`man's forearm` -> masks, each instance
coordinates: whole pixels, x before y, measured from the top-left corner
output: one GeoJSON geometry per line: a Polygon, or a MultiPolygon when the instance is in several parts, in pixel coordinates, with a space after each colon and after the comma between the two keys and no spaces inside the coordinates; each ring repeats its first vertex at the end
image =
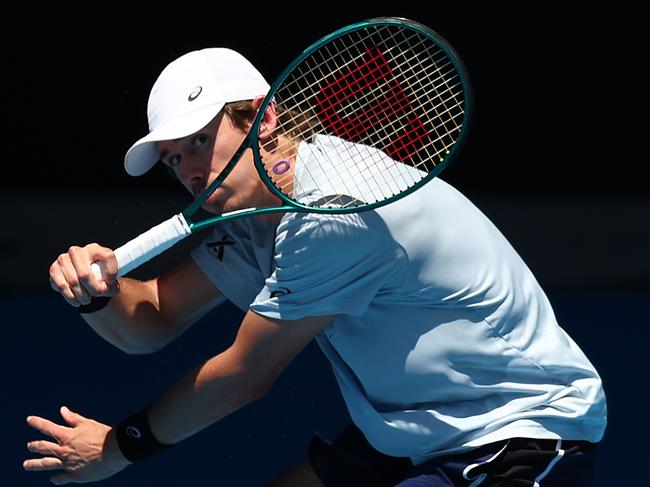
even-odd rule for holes
{"type": "MultiPolygon", "coordinates": [[[[162,445],[172,445],[194,434],[234,411],[264,395],[284,368],[309,342],[319,332],[333,319],[329,316],[307,317],[296,320],[276,320],[248,310],[239,328],[236,339],[227,350],[206,362],[179,380],[175,386],[158,401],[146,409],[146,436],[154,441],[153,450],[157,450],[162,445]]],[[[148,454],[145,447],[141,454],[148,454]]],[[[141,414],[138,421],[143,421],[141,414]]],[[[122,422],[120,428],[126,423],[122,422]]]]}
{"type": "Polygon", "coordinates": [[[159,308],[157,294],[154,287],[155,281],[145,282],[127,278],[120,278],[120,292],[112,298],[106,307],[99,311],[82,315],[91,328],[107,341],[128,353],[145,353],[157,348],[157,343],[161,341],[161,337],[164,333],[164,327],[159,308]]]}
{"type": "Polygon", "coordinates": [[[192,435],[247,404],[263,396],[270,385],[262,378],[240,363],[231,349],[211,359],[184,377],[159,401],[149,408],[149,424],[154,435],[161,443],[174,444],[192,435]]]}

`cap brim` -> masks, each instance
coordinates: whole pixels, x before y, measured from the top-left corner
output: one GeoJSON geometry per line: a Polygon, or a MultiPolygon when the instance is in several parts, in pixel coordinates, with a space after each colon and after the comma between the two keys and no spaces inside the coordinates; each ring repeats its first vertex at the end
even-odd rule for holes
{"type": "Polygon", "coordinates": [[[124,161],[124,166],[128,174],[132,176],[140,176],[149,171],[159,159],[159,153],[154,143],[161,141],[179,139],[194,134],[210,123],[226,104],[222,102],[207,106],[167,122],[133,144],[126,153],[124,161]]]}

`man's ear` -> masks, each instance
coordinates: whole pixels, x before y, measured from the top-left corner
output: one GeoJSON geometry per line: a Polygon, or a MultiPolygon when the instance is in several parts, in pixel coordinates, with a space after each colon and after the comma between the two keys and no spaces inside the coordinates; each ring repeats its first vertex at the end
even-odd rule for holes
{"type": "MultiPolygon", "coordinates": [[[[271,101],[267,106],[262,120],[260,124],[259,133],[259,139],[261,143],[268,141],[272,137],[277,126],[277,118],[275,110],[275,103],[271,101]]],[[[263,96],[256,96],[252,102],[254,107],[257,111],[265,97],[263,96]]]]}

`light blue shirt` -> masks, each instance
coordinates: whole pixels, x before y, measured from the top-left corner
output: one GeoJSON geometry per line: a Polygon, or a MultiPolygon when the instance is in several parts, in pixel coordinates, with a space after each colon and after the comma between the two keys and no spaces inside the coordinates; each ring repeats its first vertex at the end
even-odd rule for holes
{"type": "MultiPolygon", "coordinates": [[[[606,402],[599,374],[573,340],[558,325],[550,303],[527,266],[497,228],[467,198],[438,177],[414,193],[375,211],[344,215],[286,214],[275,232],[269,224],[253,219],[234,221],[217,228],[206,240],[219,240],[224,233],[237,243],[225,249],[222,260],[204,244],[192,254],[217,287],[238,306],[275,319],[296,319],[308,316],[334,315],[333,321],[316,339],[330,362],[353,420],[374,447],[389,455],[410,457],[416,464],[442,454],[460,451],[510,437],[555,438],[600,441],[606,425],[606,402]]],[[[328,148],[331,138],[323,137],[314,144],[301,144],[298,162],[308,168],[328,148]]],[[[309,181],[304,179],[298,186],[306,198],[317,198],[309,181]]]]}

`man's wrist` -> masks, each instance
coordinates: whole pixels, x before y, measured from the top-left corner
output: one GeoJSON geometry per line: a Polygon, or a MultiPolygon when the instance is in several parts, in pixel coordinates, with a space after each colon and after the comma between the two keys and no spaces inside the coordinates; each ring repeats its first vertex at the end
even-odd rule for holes
{"type": "Polygon", "coordinates": [[[118,423],[114,428],[117,444],[123,456],[129,461],[133,463],[149,457],[171,446],[160,442],[153,434],[150,428],[148,418],[148,407],[131,415],[118,423]]]}
{"type": "Polygon", "coordinates": [[[120,448],[117,439],[116,430],[114,426],[110,431],[106,440],[107,450],[109,453],[111,459],[118,467],[122,469],[131,464],[134,463],[130,461],[125,457],[120,448]]]}
{"type": "Polygon", "coordinates": [[[111,299],[111,297],[107,296],[98,296],[91,299],[90,303],[77,307],[77,311],[82,314],[87,314],[95,312],[100,310],[106,307],[111,299]]]}

